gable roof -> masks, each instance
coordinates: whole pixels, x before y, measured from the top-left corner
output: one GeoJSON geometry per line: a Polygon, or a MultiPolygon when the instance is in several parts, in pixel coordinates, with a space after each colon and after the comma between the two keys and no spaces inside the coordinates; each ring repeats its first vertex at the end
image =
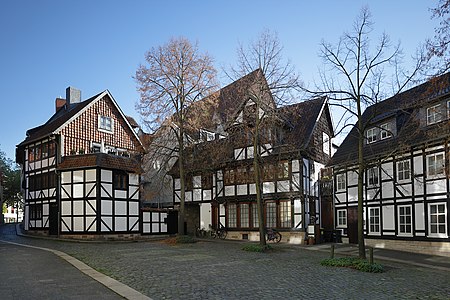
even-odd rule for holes
{"type": "MultiPolygon", "coordinates": [[[[363,150],[364,159],[369,160],[381,155],[392,152],[415,145],[425,143],[434,139],[449,135],[449,124],[437,124],[425,127],[421,126],[419,108],[450,95],[450,72],[439,77],[430,80],[422,84],[368,107],[364,112],[362,116],[362,123],[369,126],[374,126],[384,120],[390,119],[395,121],[397,129],[397,134],[391,138],[370,144],[364,143],[363,150]]],[[[357,158],[358,132],[355,124],[334,155],[329,165],[339,165],[355,163],[357,158]]]]}
{"type": "Polygon", "coordinates": [[[107,95],[120,114],[122,118],[127,125],[142,148],[143,146],[139,138],[133,129],[128,119],[124,114],[111,94],[108,90],[106,90],[88,99],[78,103],[71,104],[65,108],[60,109],[44,124],[28,130],[26,134],[27,136],[24,141],[17,145],[19,147],[23,146],[46,137],[60,132],[60,130],[80,115],[95,103],[107,95]]]}

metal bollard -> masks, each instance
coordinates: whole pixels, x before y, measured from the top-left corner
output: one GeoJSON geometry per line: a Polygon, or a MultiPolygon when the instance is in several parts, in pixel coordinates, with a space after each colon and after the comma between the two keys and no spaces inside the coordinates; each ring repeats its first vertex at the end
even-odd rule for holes
{"type": "Polygon", "coordinates": [[[335,258],[334,257],[335,250],[335,246],[333,243],[331,246],[331,259],[335,258]]]}

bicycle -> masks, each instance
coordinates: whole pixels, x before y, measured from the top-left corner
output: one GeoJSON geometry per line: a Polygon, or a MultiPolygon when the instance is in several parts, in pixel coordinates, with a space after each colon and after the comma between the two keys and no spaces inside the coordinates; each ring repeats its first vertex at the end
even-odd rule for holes
{"type": "Polygon", "coordinates": [[[213,230],[211,232],[211,237],[216,238],[222,239],[222,240],[226,239],[227,233],[227,231],[223,227],[215,230],[213,230]]]}
{"type": "Polygon", "coordinates": [[[281,241],[282,237],[281,232],[280,234],[277,230],[270,228],[268,228],[266,232],[266,240],[269,242],[278,243],[281,241]]]}

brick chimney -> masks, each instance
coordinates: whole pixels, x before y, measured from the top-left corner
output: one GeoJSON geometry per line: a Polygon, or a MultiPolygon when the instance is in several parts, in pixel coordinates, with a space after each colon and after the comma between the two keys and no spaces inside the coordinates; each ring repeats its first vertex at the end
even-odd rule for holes
{"type": "Polygon", "coordinates": [[[66,100],[68,105],[69,105],[81,102],[81,91],[73,87],[68,86],[70,87],[66,88],[66,100]]]}
{"type": "Polygon", "coordinates": [[[55,102],[56,112],[60,109],[66,105],[66,99],[58,98],[56,98],[55,102]]]}

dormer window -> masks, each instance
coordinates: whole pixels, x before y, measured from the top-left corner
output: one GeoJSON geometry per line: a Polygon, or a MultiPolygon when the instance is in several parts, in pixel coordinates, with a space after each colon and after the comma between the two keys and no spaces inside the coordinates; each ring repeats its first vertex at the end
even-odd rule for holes
{"type": "Polygon", "coordinates": [[[211,132],[201,129],[200,130],[200,140],[203,141],[211,141],[215,139],[215,134],[211,132]]]}
{"type": "Polygon", "coordinates": [[[377,141],[377,135],[376,128],[372,128],[368,129],[366,133],[367,143],[369,144],[377,141]]]}
{"type": "Polygon", "coordinates": [[[392,136],[392,132],[389,123],[385,123],[380,126],[380,136],[382,140],[385,139],[390,138],[392,136]]]}
{"type": "Polygon", "coordinates": [[[441,121],[442,119],[442,115],[440,109],[440,104],[438,104],[427,108],[427,125],[429,125],[437,123],[441,121]]]}
{"type": "Polygon", "coordinates": [[[112,133],[113,131],[113,121],[111,117],[103,116],[99,116],[99,120],[98,127],[100,131],[104,131],[112,133]]]}

